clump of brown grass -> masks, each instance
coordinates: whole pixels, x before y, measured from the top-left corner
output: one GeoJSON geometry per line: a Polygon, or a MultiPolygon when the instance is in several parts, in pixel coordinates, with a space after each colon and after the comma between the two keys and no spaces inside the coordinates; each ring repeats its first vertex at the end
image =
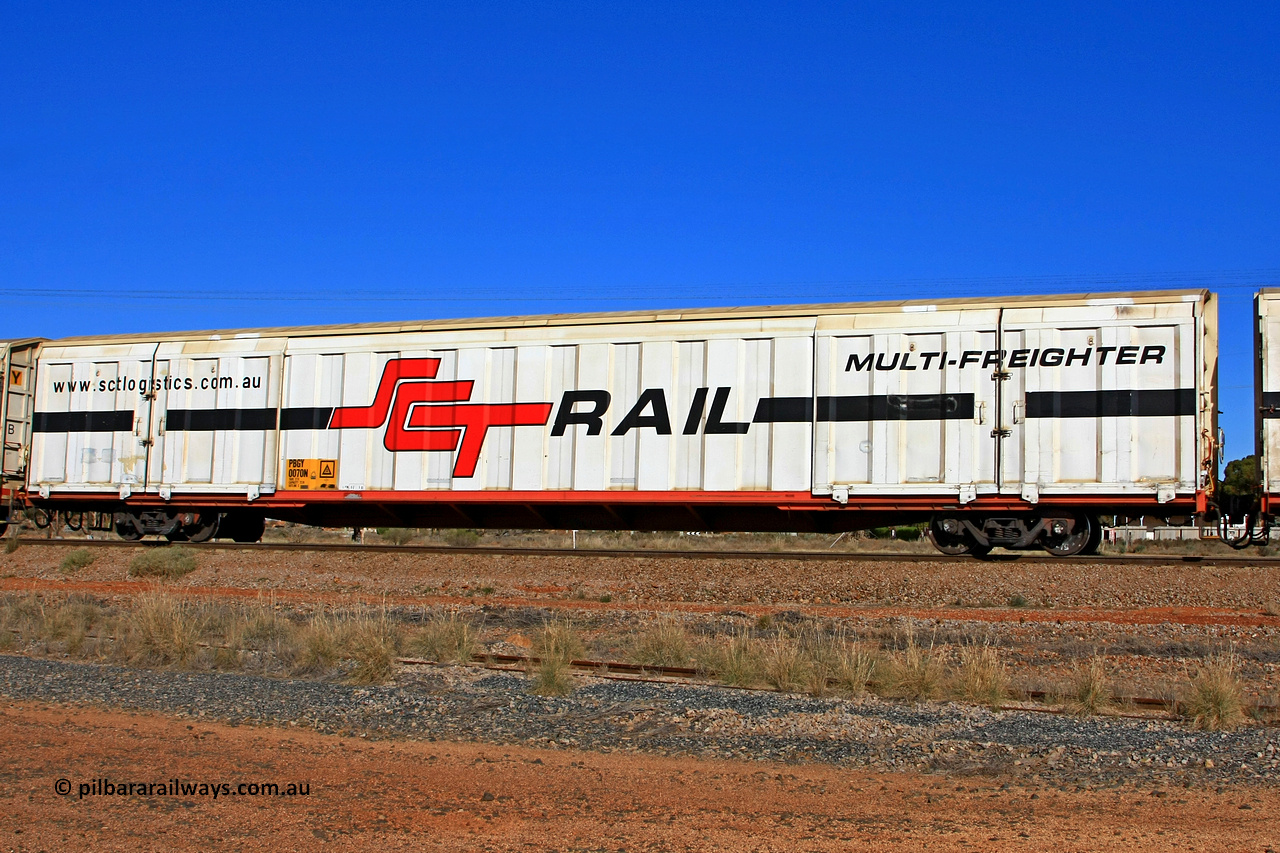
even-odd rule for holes
{"type": "Polygon", "coordinates": [[[1114,705],[1114,696],[1103,657],[1095,654],[1087,661],[1076,666],[1072,675],[1065,704],[1069,711],[1078,716],[1091,716],[1110,711],[1114,705]]]}
{"type": "Polygon", "coordinates": [[[806,687],[812,687],[814,672],[812,662],[798,640],[779,630],[772,639],[765,643],[762,658],[762,673],[765,680],[774,689],[784,692],[791,692],[806,687]]]}
{"type": "Polygon", "coordinates": [[[475,629],[469,621],[454,613],[446,615],[437,614],[419,631],[413,634],[407,641],[406,648],[410,654],[440,663],[449,662],[470,663],[480,649],[475,629]]]}
{"type": "Polygon", "coordinates": [[[207,622],[206,616],[195,603],[160,592],[141,595],[124,621],[125,640],[117,645],[117,653],[134,663],[185,666],[192,662],[196,654],[198,641],[207,622]]]}
{"type": "Polygon", "coordinates": [[[747,632],[743,631],[729,637],[723,644],[715,644],[704,648],[701,655],[700,666],[715,673],[718,680],[723,684],[740,687],[753,687],[761,682],[764,663],[760,643],[747,632]]]}
{"type": "Polygon", "coordinates": [[[529,672],[532,691],[541,695],[560,696],[569,694],[574,688],[568,662],[585,654],[585,646],[569,621],[558,620],[544,624],[535,635],[534,650],[540,661],[529,672]]]}
{"type": "Polygon", "coordinates": [[[348,675],[353,683],[369,684],[383,683],[392,676],[399,646],[400,634],[383,614],[378,617],[363,615],[356,617],[348,626],[341,645],[343,653],[353,660],[354,666],[348,675]]]}
{"type": "Polygon", "coordinates": [[[963,645],[960,650],[960,664],[954,676],[952,686],[953,692],[958,698],[987,705],[992,708],[998,708],[1008,698],[1010,691],[1007,670],[994,647],[986,644],[978,645],[963,645]]]}
{"type": "Polygon", "coordinates": [[[637,663],[655,666],[686,666],[693,655],[693,645],[684,624],[669,616],[663,616],[647,626],[636,639],[632,653],[633,658],[637,663]]]}
{"type": "Polygon", "coordinates": [[[934,700],[941,696],[946,674],[945,662],[941,654],[933,648],[932,643],[927,649],[917,643],[913,630],[909,629],[906,636],[904,649],[889,655],[881,686],[886,695],[913,700],[934,700]]]}
{"type": "Polygon", "coordinates": [[[582,657],[585,653],[585,647],[571,622],[564,620],[556,620],[545,623],[535,634],[533,648],[536,655],[540,658],[556,658],[566,662],[582,657]]]}
{"type": "Polygon", "coordinates": [[[1221,655],[1212,655],[1203,662],[1192,679],[1189,693],[1185,706],[1185,713],[1195,728],[1218,731],[1236,728],[1244,721],[1244,715],[1241,686],[1237,678],[1238,660],[1235,653],[1221,655]]]}
{"type": "Polygon", "coordinates": [[[5,541],[4,550],[5,554],[12,554],[19,548],[20,544],[15,528],[13,533],[6,537],[5,541]]]}
{"type": "Polygon", "coordinates": [[[322,611],[313,615],[307,623],[296,630],[291,640],[291,669],[294,674],[318,674],[332,669],[338,662],[340,654],[339,644],[341,633],[341,628],[337,619],[331,615],[322,611]]]}
{"type": "Polygon", "coordinates": [[[156,577],[172,580],[185,576],[197,568],[194,552],[189,548],[181,546],[169,546],[157,548],[149,548],[138,555],[131,561],[128,572],[131,577],[156,577]]]}

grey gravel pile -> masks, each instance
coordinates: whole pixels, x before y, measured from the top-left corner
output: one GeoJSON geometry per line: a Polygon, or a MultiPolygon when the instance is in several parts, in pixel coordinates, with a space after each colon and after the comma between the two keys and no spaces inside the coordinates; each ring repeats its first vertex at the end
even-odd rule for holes
{"type": "Polygon", "coordinates": [[[1177,722],[1110,717],[1085,719],[1023,711],[1000,711],[958,704],[907,704],[868,699],[850,701],[686,685],[583,679],[574,694],[563,699],[534,696],[520,675],[463,668],[423,667],[402,671],[395,684],[373,687],[239,674],[158,671],[0,655],[0,696],[18,700],[160,712],[235,724],[293,725],[362,737],[432,739],[787,762],[819,762],[843,766],[1022,778],[1056,786],[1173,785],[1209,787],[1243,783],[1273,785],[1280,779],[1280,729],[1255,725],[1230,733],[1196,732],[1177,722]]]}

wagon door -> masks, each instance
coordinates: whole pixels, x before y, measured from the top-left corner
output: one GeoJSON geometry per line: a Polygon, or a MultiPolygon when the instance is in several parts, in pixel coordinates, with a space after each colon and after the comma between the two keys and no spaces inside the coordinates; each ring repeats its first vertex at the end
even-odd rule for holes
{"type": "Polygon", "coordinates": [[[47,347],[41,352],[33,414],[29,484],[45,492],[98,492],[118,489],[123,496],[143,488],[147,479],[152,401],[150,395],[155,343],[92,347],[47,347]]]}
{"type": "Polygon", "coordinates": [[[1059,500],[1117,494],[1150,495],[1162,503],[1195,491],[1197,479],[1196,417],[1199,404],[1196,377],[1196,325],[1193,302],[1131,304],[1132,300],[1118,298],[1071,306],[1020,309],[1005,311],[1006,367],[1010,392],[1003,396],[1001,416],[1011,433],[1005,444],[1022,455],[1022,471],[1011,465],[1001,471],[1005,491],[1019,493],[1031,504],[1050,494],[1059,500]]]}
{"type": "Polygon", "coordinates": [[[151,426],[155,439],[149,489],[164,494],[208,494],[227,493],[256,495],[273,492],[276,486],[278,427],[283,340],[254,338],[225,341],[192,341],[165,343],[156,359],[157,391],[151,426]]]}
{"type": "Polygon", "coordinates": [[[851,503],[873,496],[930,496],[965,503],[997,490],[997,399],[993,362],[998,349],[998,310],[931,310],[933,306],[913,306],[910,312],[819,317],[815,346],[814,451],[814,493],[848,498],[851,503]]]}

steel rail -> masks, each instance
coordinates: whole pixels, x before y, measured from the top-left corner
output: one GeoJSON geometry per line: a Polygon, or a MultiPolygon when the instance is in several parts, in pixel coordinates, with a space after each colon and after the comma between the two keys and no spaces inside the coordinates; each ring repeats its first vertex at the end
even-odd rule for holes
{"type": "Polygon", "coordinates": [[[936,553],[722,550],[596,549],[543,548],[512,546],[457,546],[325,543],[293,543],[171,542],[162,539],[129,541],[113,539],[64,538],[58,539],[22,537],[17,540],[20,546],[141,547],[162,547],[177,545],[203,550],[238,550],[356,553],[385,553],[484,556],[488,555],[581,558],[715,559],[835,562],[930,562],[1039,563],[1063,565],[1108,565],[1120,563],[1138,565],[1196,564],[1209,565],[1280,565],[1280,557],[1249,556],[1233,552],[1220,555],[1101,555],[1057,557],[1035,552],[990,555],[980,558],[964,555],[955,556],[936,553]]]}

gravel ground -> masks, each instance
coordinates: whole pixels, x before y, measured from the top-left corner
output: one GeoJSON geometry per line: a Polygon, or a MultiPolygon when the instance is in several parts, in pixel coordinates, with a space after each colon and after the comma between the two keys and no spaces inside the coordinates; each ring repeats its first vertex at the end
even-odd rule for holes
{"type": "Polygon", "coordinates": [[[0,694],[10,699],[160,712],[239,724],[295,726],[376,739],[426,739],[727,758],[999,777],[1061,787],[1150,786],[1161,796],[1167,787],[1275,786],[1280,778],[1280,729],[1255,725],[1230,733],[1196,732],[1176,722],[1111,717],[1087,719],[1023,711],[992,712],[980,707],[811,698],[765,692],[583,678],[572,697],[551,699],[530,694],[523,677],[467,668],[422,667],[403,670],[394,684],[373,687],[233,674],[156,671],[0,655],[0,694]]]}

